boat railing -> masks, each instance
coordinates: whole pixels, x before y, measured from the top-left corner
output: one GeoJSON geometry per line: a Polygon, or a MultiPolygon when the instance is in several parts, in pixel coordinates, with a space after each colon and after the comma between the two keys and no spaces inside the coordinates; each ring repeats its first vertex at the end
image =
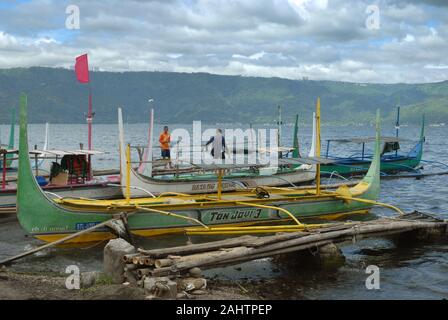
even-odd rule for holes
{"type": "Polygon", "coordinates": [[[59,199],[62,199],[63,197],[57,194],[52,192],[44,191],[45,194],[48,194],[53,196],[59,199]]]}
{"type": "MultiPolygon", "coordinates": [[[[138,190],[143,192],[154,198],[156,198],[156,196],[154,194],[147,190],[143,188],[135,186],[129,186],[130,189],[138,190]]],[[[120,184],[112,184],[110,183],[106,185],[108,186],[115,187],[125,188],[128,187],[120,184]]]]}
{"type": "Polygon", "coordinates": [[[349,179],[341,175],[336,171],[329,172],[321,171],[321,173],[330,174],[329,179],[329,184],[330,184],[333,177],[333,176],[337,176],[336,177],[344,180],[345,181],[349,181],[349,179]]]}

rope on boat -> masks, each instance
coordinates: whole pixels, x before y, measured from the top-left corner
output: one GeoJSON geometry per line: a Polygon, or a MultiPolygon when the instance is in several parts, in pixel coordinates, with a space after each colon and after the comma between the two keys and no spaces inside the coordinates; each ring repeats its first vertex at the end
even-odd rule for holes
{"type": "Polygon", "coordinates": [[[405,215],[405,214],[402,210],[397,207],[386,203],[378,202],[379,201],[365,199],[347,196],[340,195],[332,192],[326,191],[327,192],[334,194],[335,197],[339,198],[344,200],[351,201],[366,203],[374,205],[386,207],[398,212],[400,216],[405,215]]]}
{"type": "Polygon", "coordinates": [[[135,206],[136,209],[145,211],[149,212],[158,213],[165,215],[187,220],[196,222],[198,224],[207,229],[209,229],[209,227],[197,219],[188,216],[184,216],[170,212],[166,211],[159,210],[157,209],[147,208],[139,206],[135,206]]]}
{"type": "MultiPolygon", "coordinates": [[[[134,186],[129,186],[130,190],[131,189],[139,190],[144,192],[150,196],[154,198],[157,197],[154,194],[147,190],[143,188],[134,186]]],[[[125,188],[127,187],[120,184],[107,184],[107,186],[118,187],[125,188]]]]}
{"type": "Polygon", "coordinates": [[[255,204],[244,202],[237,201],[236,204],[247,206],[251,206],[260,208],[277,210],[287,214],[297,225],[302,226],[303,224],[289,211],[283,208],[274,206],[263,205],[259,204],[255,204]]]}

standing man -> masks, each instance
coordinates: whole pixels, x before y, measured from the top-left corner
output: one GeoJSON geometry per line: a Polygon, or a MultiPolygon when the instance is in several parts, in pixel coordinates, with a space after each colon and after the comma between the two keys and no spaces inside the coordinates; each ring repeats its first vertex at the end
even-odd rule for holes
{"type": "MultiPolygon", "coordinates": [[[[164,126],[163,132],[160,134],[159,139],[160,146],[161,150],[161,155],[162,159],[166,160],[170,160],[170,147],[171,137],[170,135],[168,126],[164,126]]],[[[173,168],[171,161],[168,162],[170,168],[173,168]]]]}
{"type": "Polygon", "coordinates": [[[213,148],[212,146],[211,154],[214,159],[225,159],[225,155],[226,149],[227,151],[224,135],[223,137],[221,128],[216,130],[216,135],[211,137],[209,141],[205,144],[206,148],[209,144],[213,143],[213,148]]]}

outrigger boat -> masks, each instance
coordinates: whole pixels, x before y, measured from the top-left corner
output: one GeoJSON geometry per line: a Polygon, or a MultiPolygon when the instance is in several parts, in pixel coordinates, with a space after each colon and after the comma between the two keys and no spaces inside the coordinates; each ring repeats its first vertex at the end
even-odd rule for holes
{"type": "MultiPolygon", "coordinates": [[[[14,142],[15,136],[14,132],[15,128],[15,110],[13,107],[12,112],[12,118],[10,127],[9,142],[7,146],[4,146],[0,145],[0,149],[5,150],[13,150],[14,148],[14,142]]],[[[13,154],[9,152],[3,152],[4,157],[1,157],[0,162],[0,167],[5,167],[7,171],[8,170],[13,169],[12,166],[13,159],[13,154]],[[6,165],[3,164],[6,163],[6,165]]]]}
{"type": "MultiPolygon", "coordinates": [[[[99,154],[97,151],[90,150],[56,150],[46,151],[32,150],[30,153],[33,164],[34,178],[46,194],[51,198],[66,197],[86,197],[94,199],[113,199],[121,197],[121,189],[115,186],[119,182],[119,176],[106,176],[89,178],[88,168],[86,159],[91,155],[99,154]],[[38,164],[40,158],[44,155],[53,157],[52,168],[49,177],[44,177],[39,169],[38,164]]],[[[3,168],[0,183],[0,213],[8,214],[16,212],[17,196],[17,190],[18,186],[17,181],[13,178],[7,178],[5,168],[3,168]]],[[[18,150],[4,150],[5,153],[17,156],[18,150]]]]}
{"type": "MultiPolygon", "coordinates": [[[[375,141],[375,137],[368,137],[366,138],[328,139],[324,158],[330,160],[327,164],[322,165],[322,175],[338,175],[345,176],[364,174],[368,169],[372,160],[372,155],[365,152],[366,144],[375,141]],[[330,142],[343,143],[354,143],[362,145],[362,149],[361,154],[355,154],[348,157],[336,157],[329,154],[330,142]]],[[[403,153],[399,152],[400,147],[399,143],[405,139],[398,138],[399,122],[399,108],[398,111],[396,129],[396,137],[381,137],[381,141],[384,143],[381,154],[381,164],[380,171],[382,174],[387,173],[393,173],[403,171],[415,171],[422,159],[423,153],[423,147],[425,139],[424,131],[425,125],[425,120],[423,115],[421,130],[419,140],[409,152],[403,153]]]]}
{"type": "MultiPolygon", "coordinates": [[[[310,158],[282,158],[277,167],[273,168],[258,164],[238,166],[232,166],[233,171],[223,176],[222,191],[234,191],[238,189],[254,188],[258,186],[294,186],[315,180],[316,165],[316,161],[310,159],[315,156],[316,134],[316,129],[313,125],[313,135],[312,146],[309,155],[310,158]]],[[[216,169],[213,165],[207,166],[191,164],[196,170],[190,170],[186,172],[178,174],[174,173],[168,174],[152,175],[152,161],[147,161],[145,170],[140,170],[143,164],[139,162],[139,169],[131,168],[129,179],[131,187],[131,197],[145,197],[175,192],[176,193],[197,194],[218,192],[218,182],[214,173],[207,169],[216,169]],[[149,172],[149,174],[143,174],[139,172],[149,172]]],[[[125,166],[126,161],[124,136],[124,132],[121,107],[118,111],[119,140],[120,146],[120,160],[121,182],[124,197],[127,189],[125,187],[128,177],[125,166]]],[[[267,150],[265,152],[277,152],[282,149],[278,147],[275,151],[267,150]]],[[[150,143],[148,148],[152,147],[150,143]]]]}
{"type": "MultiPolygon", "coordinates": [[[[60,240],[70,235],[75,237],[63,241],[74,243],[98,241],[114,238],[114,233],[105,225],[112,219],[123,218],[130,233],[140,236],[151,236],[163,234],[186,233],[194,227],[204,231],[223,231],[250,232],[249,228],[272,228],[284,226],[248,226],[261,223],[266,224],[293,221],[294,225],[287,227],[305,228],[311,226],[300,223],[299,218],[321,216],[332,217],[345,214],[367,212],[376,202],[380,189],[379,169],[380,161],[379,126],[379,112],[377,116],[377,138],[374,158],[367,174],[361,182],[352,188],[343,186],[333,191],[321,189],[319,172],[321,164],[317,164],[317,188],[302,189],[265,187],[237,192],[221,193],[220,184],[216,194],[187,195],[181,194],[136,199],[131,197],[129,174],[126,186],[126,198],[117,200],[109,200],[75,199],[71,198],[51,199],[42,191],[33,176],[28,158],[27,119],[27,97],[23,93],[20,98],[20,137],[18,203],[18,218],[22,226],[28,233],[41,240],[49,242],[60,240]],[[94,231],[90,232],[92,226],[98,226],[94,231]],[[78,234],[80,230],[90,231],[78,234]]],[[[128,144],[125,163],[128,174],[131,170],[130,149],[128,144]]],[[[317,132],[320,133],[320,99],[317,101],[317,132]]],[[[320,142],[318,133],[317,156],[320,152],[320,142]]],[[[224,164],[218,171],[226,170],[224,164]]]]}

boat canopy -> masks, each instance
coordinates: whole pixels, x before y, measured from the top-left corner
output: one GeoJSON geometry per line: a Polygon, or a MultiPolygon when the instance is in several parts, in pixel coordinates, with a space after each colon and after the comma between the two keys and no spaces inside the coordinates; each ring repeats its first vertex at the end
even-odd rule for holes
{"type": "Polygon", "coordinates": [[[0,148],[0,154],[18,154],[18,150],[16,149],[4,149],[0,148]]]}
{"type": "Polygon", "coordinates": [[[101,151],[89,150],[32,150],[28,153],[35,155],[44,156],[55,156],[62,157],[68,155],[76,156],[79,155],[96,155],[103,154],[105,153],[101,151]]]}
{"type": "MultiPolygon", "coordinates": [[[[350,138],[330,139],[326,139],[327,142],[349,143],[364,143],[375,142],[375,137],[362,137],[360,138],[350,138]]],[[[411,141],[408,139],[401,138],[395,137],[383,136],[379,139],[383,142],[390,143],[394,143],[404,141],[411,141]]]]}
{"type": "Polygon", "coordinates": [[[289,147],[283,147],[279,146],[281,147],[262,148],[258,148],[257,151],[261,153],[267,153],[284,152],[291,152],[295,150],[295,148],[289,147]]]}
{"type": "Polygon", "coordinates": [[[278,164],[281,165],[292,165],[305,164],[309,165],[322,164],[330,164],[336,162],[335,160],[319,157],[300,157],[298,158],[279,158],[278,160],[278,164]]]}
{"type": "Polygon", "coordinates": [[[198,168],[206,171],[223,170],[231,170],[248,168],[259,167],[263,167],[267,165],[265,164],[227,164],[223,163],[225,164],[191,164],[194,166],[198,168]]]}

